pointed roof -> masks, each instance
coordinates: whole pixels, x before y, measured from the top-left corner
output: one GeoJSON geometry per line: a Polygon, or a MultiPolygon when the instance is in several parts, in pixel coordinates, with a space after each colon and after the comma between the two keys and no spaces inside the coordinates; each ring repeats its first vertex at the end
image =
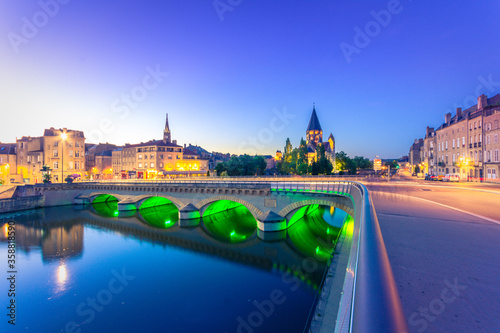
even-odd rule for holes
{"type": "Polygon", "coordinates": [[[307,128],[307,131],[313,131],[315,130],[322,131],[322,129],[315,110],[315,106],[313,103],[313,109],[312,114],[310,119],[309,124],[307,128]]]}
{"type": "Polygon", "coordinates": [[[170,131],[169,127],[168,118],[168,113],[166,113],[166,120],[165,131],[169,131],[168,132],[170,131]]]}

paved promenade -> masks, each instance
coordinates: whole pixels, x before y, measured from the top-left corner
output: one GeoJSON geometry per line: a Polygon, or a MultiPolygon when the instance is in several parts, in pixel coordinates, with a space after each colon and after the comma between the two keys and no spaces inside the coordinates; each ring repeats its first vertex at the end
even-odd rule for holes
{"type": "Polygon", "coordinates": [[[409,182],[405,184],[396,182],[386,184],[380,183],[366,183],[372,195],[389,257],[411,332],[500,332],[500,259],[500,190],[493,186],[484,186],[480,184],[444,184],[440,182],[409,182]]]}

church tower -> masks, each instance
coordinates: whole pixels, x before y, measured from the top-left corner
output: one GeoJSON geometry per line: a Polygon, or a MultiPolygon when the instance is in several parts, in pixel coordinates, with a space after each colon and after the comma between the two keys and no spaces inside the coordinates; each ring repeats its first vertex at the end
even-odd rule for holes
{"type": "Polygon", "coordinates": [[[166,143],[171,143],[171,133],[169,128],[168,117],[168,112],[166,115],[166,123],[163,136],[163,142],[166,143]]]}
{"type": "Polygon", "coordinates": [[[322,136],[323,134],[321,126],[315,110],[315,106],[313,103],[313,109],[311,117],[306,132],[306,139],[307,145],[312,145],[315,147],[318,143],[322,143],[322,136]]]}

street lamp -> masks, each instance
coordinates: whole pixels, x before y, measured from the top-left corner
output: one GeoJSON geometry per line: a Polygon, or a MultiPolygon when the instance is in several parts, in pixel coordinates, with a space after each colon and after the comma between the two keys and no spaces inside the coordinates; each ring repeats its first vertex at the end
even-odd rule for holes
{"type": "Polygon", "coordinates": [[[61,183],[63,183],[64,179],[64,143],[67,138],[67,134],[63,132],[60,136],[62,140],[62,155],[61,175],[61,183]]]}

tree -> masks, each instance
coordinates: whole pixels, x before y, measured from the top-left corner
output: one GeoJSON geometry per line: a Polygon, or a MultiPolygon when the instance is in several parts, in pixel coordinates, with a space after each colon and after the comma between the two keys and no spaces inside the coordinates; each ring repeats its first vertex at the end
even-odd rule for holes
{"type": "Polygon", "coordinates": [[[265,172],[267,167],[267,163],[264,158],[265,157],[259,156],[255,156],[253,160],[256,170],[256,174],[259,175],[263,175],[265,172]]]}
{"type": "Polygon", "coordinates": [[[218,163],[215,168],[216,171],[219,176],[223,173],[222,172],[226,171],[226,167],[224,163],[218,163]]]}
{"type": "Polygon", "coordinates": [[[292,156],[293,147],[291,143],[289,138],[287,138],[286,143],[284,149],[284,153],[283,160],[289,163],[291,162],[292,156]]]}

